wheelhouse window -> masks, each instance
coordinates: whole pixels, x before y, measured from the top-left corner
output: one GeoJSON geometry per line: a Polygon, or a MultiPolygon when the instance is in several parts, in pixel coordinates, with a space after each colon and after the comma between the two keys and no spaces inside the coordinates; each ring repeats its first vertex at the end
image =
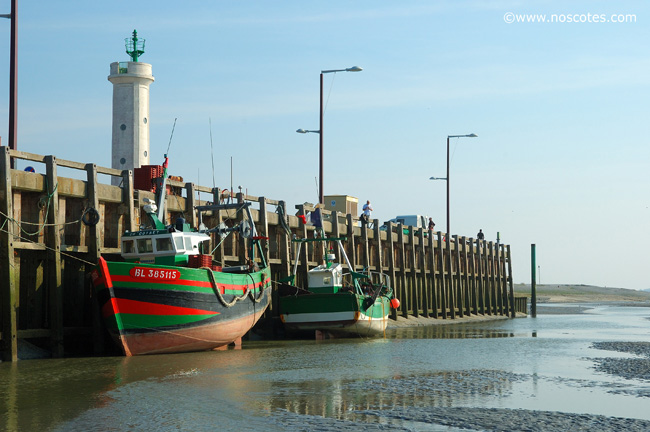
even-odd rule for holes
{"type": "Polygon", "coordinates": [[[132,240],[124,240],[122,243],[122,245],[123,253],[128,254],[134,253],[135,252],[134,247],[134,241],[132,240]]]}
{"type": "Polygon", "coordinates": [[[174,237],[174,241],[176,248],[176,250],[184,250],[183,237],[179,236],[176,237],[174,237]]]}
{"type": "Polygon", "coordinates": [[[169,251],[173,251],[173,245],[170,237],[164,237],[162,238],[157,238],[156,241],[156,251],[158,252],[169,251]]]}
{"type": "Polygon", "coordinates": [[[153,251],[153,246],[152,239],[150,238],[146,238],[144,239],[138,239],[137,242],[138,253],[152,253],[153,251]]]}

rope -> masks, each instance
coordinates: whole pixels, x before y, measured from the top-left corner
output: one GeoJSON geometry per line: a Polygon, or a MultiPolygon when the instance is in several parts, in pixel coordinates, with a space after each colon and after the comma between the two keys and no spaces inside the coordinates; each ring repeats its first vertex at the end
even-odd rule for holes
{"type": "Polygon", "coordinates": [[[11,233],[7,230],[4,229],[4,223],[2,228],[0,226],[0,231],[4,232],[20,239],[32,243],[37,244],[43,247],[48,250],[55,252],[70,258],[84,263],[95,267],[96,263],[90,262],[82,259],[70,254],[63,252],[57,250],[46,245],[18,235],[11,233]]]}
{"type": "Polygon", "coordinates": [[[283,206],[279,205],[276,209],[276,213],[279,215],[279,219],[282,227],[285,231],[290,238],[291,234],[290,227],[288,226],[284,212],[283,206]]]}
{"type": "Polygon", "coordinates": [[[250,277],[253,283],[253,290],[249,290],[249,294],[250,298],[255,302],[253,303],[258,303],[261,301],[264,294],[266,288],[263,286],[260,287],[260,293],[258,297],[256,299],[253,293],[253,291],[255,288],[255,282],[251,274],[250,273],[246,274],[250,277]]]}
{"type": "MultiPolygon", "coordinates": [[[[54,224],[48,224],[46,223],[52,198],[54,194],[58,187],[58,181],[52,192],[47,194],[47,203],[44,208],[45,208],[44,222],[42,224],[38,223],[19,222],[10,216],[0,212],[6,219],[10,220],[15,223],[22,232],[27,235],[39,235],[42,233],[46,226],[57,226],[54,224]],[[41,227],[35,232],[31,233],[26,231],[22,228],[21,223],[24,223],[34,225],[40,225],[41,227]]],[[[46,187],[47,191],[47,179],[45,179],[46,187]]]]}
{"type": "Polygon", "coordinates": [[[239,296],[234,296],[232,301],[228,302],[225,300],[218,287],[212,269],[207,267],[202,267],[202,269],[206,269],[208,273],[209,278],[211,282],[212,288],[219,300],[226,308],[230,308],[238,301],[244,300],[248,296],[250,289],[248,283],[246,285],[246,290],[242,296],[238,297],[239,296]]]}

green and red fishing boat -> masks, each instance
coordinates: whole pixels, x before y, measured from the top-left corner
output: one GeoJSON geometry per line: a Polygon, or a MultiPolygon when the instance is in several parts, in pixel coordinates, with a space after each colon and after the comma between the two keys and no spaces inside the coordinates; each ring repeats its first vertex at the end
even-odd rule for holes
{"type": "MultiPolygon", "coordinates": [[[[280,316],[286,330],[291,333],[304,333],[317,331],[326,336],[341,337],[367,337],[383,335],[388,323],[390,309],[399,307],[399,301],[394,297],[389,278],[384,274],[373,272],[358,272],[350,271],[344,274],[342,264],[334,262],[335,257],[334,253],[327,253],[324,263],[308,271],[306,289],[294,285],[297,267],[297,260],[288,282],[279,286],[279,302],[280,316]]],[[[293,240],[299,243],[298,254],[303,243],[314,242],[337,242],[340,254],[346,262],[348,269],[352,268],[341,242],[344,238],[316,238],[293,240]]]]}
{"type": "Polygon", "coordinates": [[[162,222],[165,185],[164,180],[159,199],[160,211],[156,214],[157,207],[154,203],[143,206],[151,221],[151,226],[135,232],[124,232],[121,241],[121,255],[124,261],[106,261],[103,257],[90,274],[106,327],[126,356],[149,354],[184,352],[207,350],[224,346],[241,339],[257,322],[269,305],[271,284],[270,270],[265,261],[249,208],[250,203],[197,206],[199,212],[224,209],[243,210],[248,218],[233,227],[220,226],[216,228],[197,230],[180,220],[174,225],[167,226],[162,222]],[[215,266],[209,248],[210,232],[216,232],[223,236],[236,232],[250,239],[249,262],[245,265],[225,267],[215,266]],[[259,260],[254,259],[257,248],[259,260]]]}

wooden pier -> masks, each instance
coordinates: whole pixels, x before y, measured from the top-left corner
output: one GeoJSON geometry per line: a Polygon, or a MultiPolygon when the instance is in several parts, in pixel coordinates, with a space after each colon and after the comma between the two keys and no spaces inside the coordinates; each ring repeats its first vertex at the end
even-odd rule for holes
{"type": "MultiPolygon", "coordinates": [[[[18,339],[24,339],[46,347],[55,358],[93,343],[91,352],[102,353],[103,333],[88,277],[89,272],[100,256],[120,260],[120,235],[126,230],[137,230],[143,215],[144,198],[154,199],[154,193],[134,189],[133,173],[18,151],[0,146],[0,349],[4,361],[17,361],[18,339]],[[10,158],[29,162],[37,172],[18,171],[10,168],[10,158]],[[96,225],[81,222],[90,209],[96,209],[101,217],[96,225]],[[111,177],[122,178],[121,186],[111,186],[111,177]],[[65,169],[67,176],[58,174],[65,169]]],[[[382,228],[379,220],[372,221],[369,228],[360,226],[356,215],[335,213],[323,210],[324,228],[328,236],[348,238],[343,244],[354,270],[370,269],[388,274],[401,302],[399,309],[393,311],[392,318],[413,316],[448,319],[479,315],[497,315],[514,317],[516,311],[525,311],[526,302],[514,297],[510,246],[462,236],[451,236],[448,249],[444,233],[406,227],[390,223],[382,228]]],[[[303,224],[297,215],[306,215],[315,209],[309,204],[289,206],[283,201],[241,194],[171,180],[167,183],[175,193],[166,199],[167,221],[173,221],[181,215],[195,228],[199,223],[195,206],[229,200],[254,203],[252,211],[258,233],[268,238],[265,249],[274,282],[288,276],[296,259],[299,263],[298,282],[306,279],[307,270],[321,263],[324,252],[318,247],[304,247],[298,257],[290,239],[313,236],[313,226],[303,224]]],[[[230,235],[223,242],[216,234],[211,241],[215,260],[225,265],[236,265],[245,258],[246,242],[230,235]]],[[[233,211],[219,211],[203,216],[203,224],[211,228],[228,219],[240,219],[233,211]]],[[[269,319],[278,315],[276,292],[266,314],[269,319]]]]}

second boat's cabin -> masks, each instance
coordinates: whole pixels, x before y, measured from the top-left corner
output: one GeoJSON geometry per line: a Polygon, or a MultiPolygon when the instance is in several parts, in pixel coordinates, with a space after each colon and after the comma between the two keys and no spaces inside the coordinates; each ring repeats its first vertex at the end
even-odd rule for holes
{"type": "Polygon", "coordinates": [[[329,266],[321,264],[308,272],[308,290],[315,293],[337,293],[342,287],[343,280],[342,273],[342,267],[339,263],[329,266]]]}
{"type": "Polygon", "coordinates": [[[209,245],[203,243],[210,241],[210,236],[204,233],[194,232],[170,232],[166,230],[146,230],[135,232],[127,232],[122,235],[121,254],[125,260],[132,262],[150,263],[164,265],[187,265],[190,255],[197,255],[209,249],[209,245]]]}

